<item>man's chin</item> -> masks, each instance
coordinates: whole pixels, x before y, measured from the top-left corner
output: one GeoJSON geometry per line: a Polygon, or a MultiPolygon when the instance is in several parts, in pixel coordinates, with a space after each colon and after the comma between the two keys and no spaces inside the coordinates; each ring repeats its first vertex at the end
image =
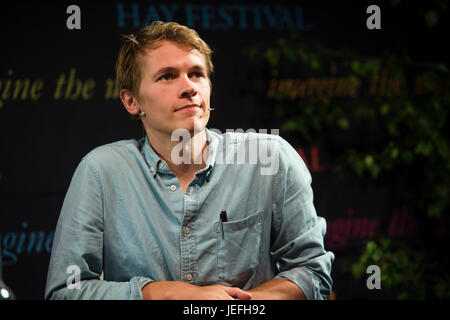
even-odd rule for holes
{"type": "Polygon", "coordinates": [[[206,123],[203,123],[200,119],[196,118],[193,119],[179,124],[178,129],[183,129],[188,131],[193,135],[203,131],[205,129],[206,125],[206,123]]]}

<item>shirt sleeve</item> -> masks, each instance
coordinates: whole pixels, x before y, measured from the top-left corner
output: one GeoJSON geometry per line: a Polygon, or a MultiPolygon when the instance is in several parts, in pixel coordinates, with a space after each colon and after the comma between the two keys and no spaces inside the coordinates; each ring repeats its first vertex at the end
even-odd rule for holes
{"type": "Polygon", "coordinates": [[[57,225],[53,242],[45,293],[45,299],[142,299],[141,289],[148,283],[153,279],[137,276],[122,282],[107,281],[100,279],[103,269],[103,237],[104,197],[99,172],[91,162],[88,155],[79,164],[73,176],[63,204],[57,225]]]}
{"type": "Polygon", "coordinates": [[[326,222],[324,218],[317,216],[313,201],[313,192],[311,186],[311,175],[302,159],[292,146],[280,137],[279,170],[275,177],[274,192],[273,223],[272,228],[273,240],[271,248],[271,254],[279,266],[280,271],[276,278],[283,278],[293,282],[301,289],[308,300],[316,300],[327,299],[331,293],[332,284],[331,267],[335,257],[333,253],[324,249],[324,238],[326,231],[326,222]]]}

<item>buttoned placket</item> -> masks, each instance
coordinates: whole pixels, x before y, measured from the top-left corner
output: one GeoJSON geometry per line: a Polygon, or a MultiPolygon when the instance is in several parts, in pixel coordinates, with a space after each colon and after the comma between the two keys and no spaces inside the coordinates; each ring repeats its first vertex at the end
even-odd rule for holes
{"type": "Polygon", "coordinates": [[[185,222],[187,218],[189,219],[193,206],[191,205],[186,206],[186,197],[183,193],[179,183],[179,181],[175,174],[169,171],[161,161],[156,163],[156,167],[162,182],[166,189],[166,193],[167,199],[170,204],[170,206],[181,223],[179,226],[180,252],[180,280],[190,282],[194,281],[194,270],[196,269],[190,266],[195,262],[193,260],[195,256],[195,249],[191,246],[195,246],[195,242],[191,238],[192,231],[189,222],[185,222]]]}
{"type": "Polygon", "coordinates": [[[196,281],[196,260],[197,252],[195,236],[195,222],[197,218],[198,210],[199,206],[198,201],[198,193],[196,190],[195,184],[198,178],[194,178],[194,180],[185,191],[184,198],[184,214],[181,229],[180,239],[181,257],[181,279],[193,283],[196,281]]]}
{"type": "Polygon", "coordinates": [[[182,217],[179,236],[180,240],[180,280],[192,283],[196,283],[196,263],[197,251],[195,235],[195,222],[197,218],[199,206],[199,190],[202,184],[209,182],[209,177],[211,172],[210,167],[201,172],[196,175],[184,194],[181,189],[178,178],[169,169],[167,165],[162,159],[159,159],[151,165],[150,170],[154,178],[159,176],[166,188],[169,201],[176,215],[182,217]]]}

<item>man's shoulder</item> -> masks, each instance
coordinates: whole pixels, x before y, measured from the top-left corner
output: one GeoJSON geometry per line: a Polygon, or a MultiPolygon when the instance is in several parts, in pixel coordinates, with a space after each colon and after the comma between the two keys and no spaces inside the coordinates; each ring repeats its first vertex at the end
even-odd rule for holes
{"type": "Polygon", "coordinates": [[[141,148],[141,140],[133,139],[128,139],[124,140],[121,140],[105,144],[97,147],[88,152],[82,159],[92,162],[99,163],[107,163],[113,161],[114,159],[126,157],[133,154],[138,153],[141,148]]]}
{"type": "Polygon", "coordinates": [[[258,154],[265,152],[273,152],[282,157],[287,159],[294,156],[294,160],[298,154],[294,147],[289,142],[279,135],[279,129],[264,130],[260,130],[257,133],[253,128],[246,131],[239,129],[232,130],[230,129],[223,133],[218,130],[208,129],[209,133],[217,142],[219,152],[240,152],[247,149],[250,152],[257,150],[258,154]]]}
{"type": "Polygon", "coordinates": [[[247,130],[245,131],[241,129],[232,130],[228,129],[227,131],[222,133],[217,130],[211,130],[215,135],[218,139],[224,143],[246,143],[254,141],[283,143],[287,143],[284,139],[278,135],[278,130],[271,130],[269,131],[265,130],[261,130],[258,132],[252,129],[247,130]]]}

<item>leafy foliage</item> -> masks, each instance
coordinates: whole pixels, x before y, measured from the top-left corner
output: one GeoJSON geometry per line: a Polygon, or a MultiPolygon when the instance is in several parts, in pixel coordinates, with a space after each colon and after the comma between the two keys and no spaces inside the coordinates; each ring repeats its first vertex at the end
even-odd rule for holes
{"type": "MultiPolygon", "coordinates": [[[[281,121],[281,130],[299,137],[304,141],[311,141],[320,136],[329,142],[328,146],[339,157],[335,167],[336,172],[352,172],[358,177],[387,184],[400,180],[408,196],[407,200],[424,225],[447,218],[450,201],[450,164],[448,111],[450,107],[450,79],[447,65],[443,63],[420,63],[413,61],[406,55],[387,53],[379,57],[364,57],[347,50],[343,52],[329,51],[319,45],[301,41],[300,36],[294,33],[287,37],[249,48],[246,53],[253,61],[259,61],[269,66],[268,104],[275,105],[274,116],[281,121]],[[310,79],[307,83],[305,78],[321,81],[322,89],[310,79]],[[330,90],[330,81],[337,85],[330,90]],[[304,80],[296,78],[300,73],[304,80]]],[[[361,276],[368,264],[377,264],[382,269],[382,285],[396,293],[398,299],[450,298],[450,283],[448,273],[448,259],[439,264],[442,252],[434,248],[433,239],[418,246],[403,240],[382,237],[367,243],[358,261],[353,264],[352,271],[355,277],[361,276]]],[[[436,16],[429,12],[426,18],[430,25],[435,25],[436,16]]],[[[448,232],[442,240],[445,248],[448,241],[448,232]]]]}
{"type": "Polygon", "coordinates": [[[386,289],[396,293],[398,299],[425,299],[431,297],[436,297],[446,299],[450,299],[449,280],[447,272],[437,261],[429,260],[433,258],[427,250],[416,250],[403,242],[395,241],[385,237],[381,237],[378,241],[368,241],[362,254],[359,260],[352,265],[352,272],[355,278],[360,278],[365,272],[368,265],[378,265],[382,271],[381,276],[381,281],[386,289]]]}

